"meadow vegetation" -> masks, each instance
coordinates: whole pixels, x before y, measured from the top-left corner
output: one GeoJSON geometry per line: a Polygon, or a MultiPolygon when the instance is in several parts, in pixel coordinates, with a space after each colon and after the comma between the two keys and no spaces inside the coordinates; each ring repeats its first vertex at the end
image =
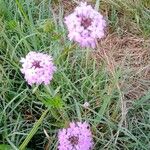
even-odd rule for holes
{"type": "Polygon", "coordinates": [[[53,150],[57,149],[58,143],[57,135],[59,129],[67,127],[70,121],[85,121],[90,124],[94,142],[93,150],[101,150],[105,149],[112,150],[150,150],[150,45],[150,0],[95,0],[87,2],[95,7],[105,16],[107,23],[106,35],[102,40],[98,42],[98,47],[94,50],[86,49],[82,48],[77,44],[68,40],[66,27],[64,24],[64,16],[72,12],[77,5],[79,1],[71,0],[0,0],[0,144],[0,150],[24,149],[31,150],[53,150]],[[57,69],[53,79],[49,85],[30,86],[24,79],[23,75],[20,71],[21,66],[20,59],[31,51],[43,52],[52,55],[57,69]],[[89,107],[85,108],[82,104],[89,102],[89,107]],[[103,57],[106,51],[106,57],[103,57]]]}

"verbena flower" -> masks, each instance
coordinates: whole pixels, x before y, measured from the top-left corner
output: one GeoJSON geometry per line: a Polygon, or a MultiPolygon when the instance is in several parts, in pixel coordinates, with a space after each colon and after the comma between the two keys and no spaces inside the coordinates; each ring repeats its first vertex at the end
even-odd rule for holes
{"type": "Polygon", "coordinates": [[[58,134],[58,138],[59,142],[58,149],[61,150],[91,150],[93,145],[92,135],[90,129],[89,124],[85,122],[81,123],[82,122],[72,122],[71,124],[70,122],[69,128],[60,130],[58,134]]]}
{"type": "Polygon", "coordinates": [[[56,71],[56,67],[54,65],[52,61],[52,57],[46,54],[35,52],[32,51],[28,53],[25,58],[21,58],[20,63],[21,61],[22,65],[21,71],[24,75],[25,78],[29,85],[36,84],[38,85],[44,83],[45,85],[49,84],[53,77],[54,72],[56,71]]]}
{"type": "Polygon", "coordinates": [[[101,39],[104,35],[104,30],[106,26],[106,22],[101,14],[95,10],[89,5],[88,6],[86,2],[84,3],[82,2],[81,1],[80,6],[76,7],[75,11],[71,14],[69,16],[65,17],[65,23],[69,31],[68,38],[69,36],[69,39],[79,43],[82,47],[90,47],[95,48],[96,46],[96,41],[97,39],[101,39]]]}

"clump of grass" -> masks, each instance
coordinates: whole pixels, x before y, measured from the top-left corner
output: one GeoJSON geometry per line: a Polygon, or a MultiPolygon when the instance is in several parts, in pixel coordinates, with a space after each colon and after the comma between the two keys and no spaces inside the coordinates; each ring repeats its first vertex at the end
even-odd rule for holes
{"type": "Polygon", "coordinates": [[[149,7],[150,5],[148,1],[143,1],[137,0],[136,2],[131,0],[121,0],[123,1],[117,0],[113,0],[105,1],[103,0],[101,3],[100,7],[104,12],[107,16],[109,20],[109,24],[111,25],[111,32],[115,32],[114,31],[120,34],[122,34],[126,32],[129,32],[135,34],[139,36],[142,34],[143,37],[148,38],[149,36],[150,31],[148,25],[148,19],[150,16],[149,11],[149,7]]]}

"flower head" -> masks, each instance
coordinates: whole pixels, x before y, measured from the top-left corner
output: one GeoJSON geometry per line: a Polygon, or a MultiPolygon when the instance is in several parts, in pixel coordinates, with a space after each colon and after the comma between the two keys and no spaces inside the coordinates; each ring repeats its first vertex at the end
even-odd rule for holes
{"type": "Polygon", "coordinates": [[[90,130],[89,128],[89,124],[85,122],[81,123],[82,122],[72,122],[71,124],[70,122],[69,128],[60,130],[58,134],[58,138],[59,142],[58,149],[61,150],[91,150],[93,145],[92,135],[90,130]]]}
{"type": "Polygon", "coordinates": [[[71,14],[69,16],[65,17],[65,23],[69,31],[68,38],[69,36],[69,39],[77,42],[83,47],[90,47],[95,48],[96,46],[96,41],[97,39],[101,39],[104,35],[104,29],[106,25],[106,22],[101,14],[95,10],[89,5],[86,4],[86,1],[85,3],[81,2],[80,5],[81,6],[76,7],[75,11],[71,14]]]}
{"type": "Polygon", "coordinates": [[[52,57],[46,54],[35,52],[32,51],[28,53],[25,58],[21,58],[21,61],[20,61],[22,64],[21,72],[24,74],[25,78],[29,85],[35,84],[39,84],[44,83],[45,85],[49,84],[53,77],[54,72],[56,71],[56,67],[54,65],[52,61],[52,57]]]}

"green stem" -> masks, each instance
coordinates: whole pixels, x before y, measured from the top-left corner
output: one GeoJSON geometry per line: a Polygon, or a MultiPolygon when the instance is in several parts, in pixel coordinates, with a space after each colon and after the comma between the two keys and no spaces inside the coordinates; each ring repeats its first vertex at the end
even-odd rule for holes
{"type": "Polygon", "coordinates": [[[88,69],[88,65],[89,63],[90,59],[89,55],[90,56],[89,52],[89,48],[86,48],[86,72],[88,69]]]}
{"type": "Polygon", "coordinates": [[[99,11],[97,10],[99,10],[100,0],[97,0],[95,6],[95,10],[99,11]]]}
{"type": "Polygon", "coordinates": [[[21,145],[20,144],[19,150],[24,150],[27,145],[30,141],[37,131],[42,122],[46,115],[49,110],[50,109],[46,109],[42,114],[40,118],[38,118],[40,119],[36,121],[32,129],[29,134],[28,134],[26,138],[21,145]]]}

